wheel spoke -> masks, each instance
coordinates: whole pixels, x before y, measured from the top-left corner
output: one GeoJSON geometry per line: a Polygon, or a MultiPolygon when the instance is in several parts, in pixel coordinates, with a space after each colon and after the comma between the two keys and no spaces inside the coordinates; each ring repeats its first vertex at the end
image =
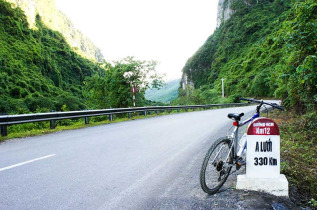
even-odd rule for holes
{"type": "Polygon", "coordinates": [[[230,140],[225,138],[216,141],[209,150],[204,160],[203,166],[202,166],[200,178],[202,189],[206,192],[210,194],[216,193],[226,180],[230,172],[231,168],[228,164],[228,160],[230,157],[230,140]]]}
{"type": "Polygon", "coordinates": [[[214,163],[215,160],[218,156],[221,151],[225,146],[225,144],[223,144],[218,152],[214,158],[211,162],[212,163],[214,163]]]}

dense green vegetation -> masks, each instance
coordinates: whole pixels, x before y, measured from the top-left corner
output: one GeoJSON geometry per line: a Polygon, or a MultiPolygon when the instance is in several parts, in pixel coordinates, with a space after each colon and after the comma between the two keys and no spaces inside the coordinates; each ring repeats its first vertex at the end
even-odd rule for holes
{"type": "Polygon", "coordinates": [[[158,101],[164,103],[169,103],[173,100],[177,99],[178,97],[178,90],[180,86],[180,79],[176,79],[178,80],[174,80],[167,82],[167,84],[163,87],[159,89],[155,88],[153,88],[146,90],[145,95],[146,99],[153,101],[158,101]]]}
{"type": "Polygon", "coordinates": [[[105,75],[101,76],[97,74],[85,80],[86,87],[84,92],[87,99],[87,104],[89,108],[94,109],[107,108],[111,107],[118,108],[133,107],[133,94],[131,90],[133,83],[138,91],[135,95],[136,106],[140,107],[142,106],[151,104],[150,102],[145,100],[145,90],[152,86],[158,88],[163,85],[162,77],[157,73],[155,69],[157,62],[153,61],[141,61],[133,59],[133,57],[129,57],[120,61],[116,61],[114,65],[104,62],[103,67],[105,70],[105,75]]]}
{"type": "Polygon", "coordinates": [[[61,34],[48,28],[42,24],[41,19],[38,15],[36,21],[37,30],[30,29],[24,13],[19,8],[13,9],[9,3],[0,0],[0,105],[0,113],[23,113],[39,111],[60,110],[79,110],[84,108],[84,98],[82,93],[84,79],[88,76],[95,74],[102,74],[103,70],[97,65],[89,60],[85,59],[73,52],[61,34]]]}
{"type": "Polygon", "coordinates": [[[296,204],[307,205],[317,207],[317,203],[313,198],[317,199],[317,171],[316,167],[317,161],[317,148],[316,144],[317,128],[317,117],[312,113],[300,116],[293,113],[285,112],[274,112],[273,118],[279,125],[282,139],[281,144],[281,172],[287,176],[291,185],[290,192],[290,197],[296,204]]]}
{"type": "MultiPolygon", "coordinates": [[[[240,94],[244,96],[265,97],[278,97],[283,99],[284,105],[304,112],[308,108],[317,105],[317,78],[316,70],[317,60],[316,55],[317,43],[316,10],[317,6],[315,1],[311,0],[302,1],[286,0],[257,1],[253,0],[236,0],[230,5],[234,12],[231,18],[224,23],[210,36],[202,47],[189,59],[184,67],[183,71],[195,85],[196,91],[207,92],[213,90],[219,94],[221,89],[221,83],[220,78],[225,78],[226,95],[240,94]]],[[[193,94],[198,94],[192,91],[193,94]]]]}

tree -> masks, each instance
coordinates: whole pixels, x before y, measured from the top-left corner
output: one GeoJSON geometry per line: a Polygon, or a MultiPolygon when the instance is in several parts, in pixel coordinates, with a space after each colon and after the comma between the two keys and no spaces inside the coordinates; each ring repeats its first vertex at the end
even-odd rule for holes
{"type": "Polygon", "coordinates": [[[163,77],[156,70],[157,61],[144,61],[136,60],[132,57],[128,57],[119,61],[115,61],[113,65],[105,62],[105,76],[94,75],[92,78],[87,78],[85,82],[86,87],[85,90],[85,95],[87,99],[87,106],[90,108],[106,108],[113,107],[120,108],[129,107],[133,105],[131,89],[132,83],[137,87],[139,91],[136,97],[137,106],[143,106],[145,99],[144,95],[147,88],[152,87],[159,88],[163,86],[163,77]]]}

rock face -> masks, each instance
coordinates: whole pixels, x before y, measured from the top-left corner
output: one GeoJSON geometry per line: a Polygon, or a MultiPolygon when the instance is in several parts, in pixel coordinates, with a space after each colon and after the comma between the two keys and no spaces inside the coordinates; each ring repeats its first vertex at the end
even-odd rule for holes
{"type": "Polygon", "coordinates": [[[36,28],[35,24],[36,16],[39,15],[44,24],[49,28],[56,31],[60,32],[65,38],[68,43],[76,52],[85,57],[91,59],[95,60],[99,62],[102,61],[103,57],[101,50],[96,47],[92,42],[77,29],[74,26],[67,16],[60,11],[56,9],[54,0],[5,0],[13,4],[14,7],[20,7],[25,13],[29,24],[31,28],[36,28]]]}
{"type": "Polygon", "coordinates": [[[219,27],[221,23],[222,23],[229,19],[230,18],[233,11],[230,9],[230,5],[233,0],[219,0],[218,4],[217,21],[217,27],[219,27]]]}
{"type": "MultiPolygon", "coordinates": [[[[218,27],[223,23],[230,18],[233,12],[230,8],[231,3],[235,0],[219,0],[218,3],[217,21],[217,27],[218,27]]],[[[194,83],[188,75],[183,70],[182,81],[182,87],[184,90],[187,85],[194,87],[194,83]]]]}
{"type": "Polygon", "coordinates": [[[182,80],[182,89],[185,90],[187,85],[192,86],[190,87],[194,87],[194,83],[188,79],[188,77],[186,73],[183,73],[182,80]]]}

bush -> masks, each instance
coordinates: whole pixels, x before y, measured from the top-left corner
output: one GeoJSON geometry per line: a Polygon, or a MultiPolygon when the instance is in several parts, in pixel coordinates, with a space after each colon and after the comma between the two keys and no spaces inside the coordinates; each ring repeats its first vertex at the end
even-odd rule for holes
{"type": "Polygon", "coordinates": [[[301,202],[301,204],[307,204],[312,198],[317,199],[317,171],[316,167],[317,163],[317,132],[316,128],[317,124],[317,113],[313,112],[305,115],[299,116],[293,113],[282,113],[274,115],[274,120],[278,122],[281,134],[281,158],[283,161],[281,164],[281,172],[287,176],[292,186],[290,194],[291,197],[296,203],[301,202]],[[296,195],[293,191],[297,191],[296,195]]]}

